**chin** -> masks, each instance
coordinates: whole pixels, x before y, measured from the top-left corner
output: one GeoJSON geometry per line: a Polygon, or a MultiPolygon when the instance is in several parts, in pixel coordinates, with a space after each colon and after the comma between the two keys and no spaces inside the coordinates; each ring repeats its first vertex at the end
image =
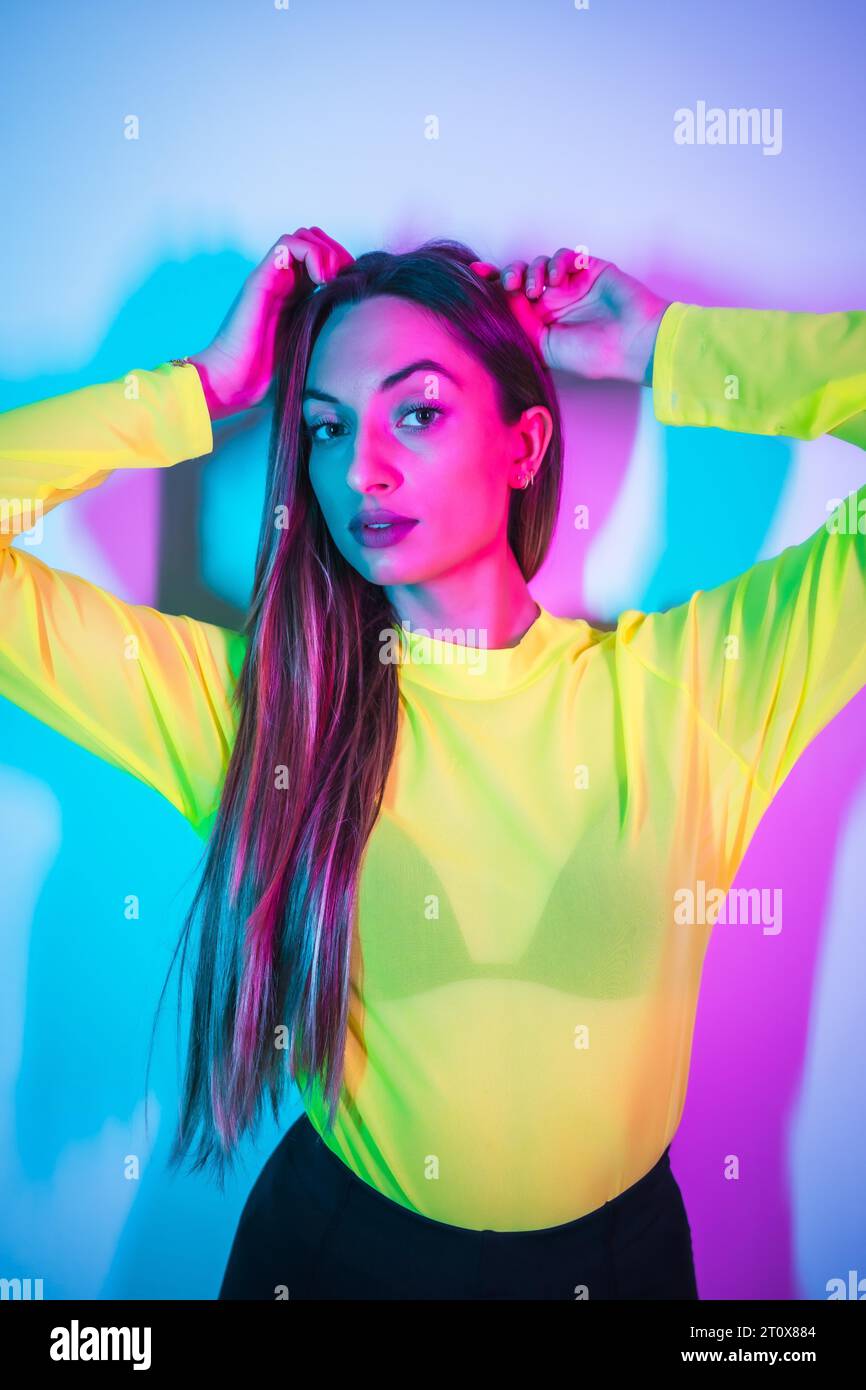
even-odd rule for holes
{"type": "Polygon", "coordinates": [[[358,547],[352,559],[352,564],[374,582],[393,584],[397,583],[406,584],[421,582],[432,577],[442,566],[432,558],[410,553],[408,539],[391,546],[379,548],[358,547]]]}

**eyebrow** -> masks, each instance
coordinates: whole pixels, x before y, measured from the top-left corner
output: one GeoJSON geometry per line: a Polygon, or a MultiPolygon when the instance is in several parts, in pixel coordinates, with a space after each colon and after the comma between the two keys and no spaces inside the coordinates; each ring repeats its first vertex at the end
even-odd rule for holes
{"type": "MultiPolygon", "coordinates": [[[[386,377],[380,384],[378,390],[383,391],[388,390],[402,380],[420,370],[430,370],[451,380],[457,387],[462,389],[462,382],[451,372],[441,364],[432,359],[420,359],[402,368],[386,377]]],[[[338,398],[326,392],[313,388],[308,388],[303,391],[302,401],[312,398],[331,402],[335,404],[341,404],[338,398]]]]}

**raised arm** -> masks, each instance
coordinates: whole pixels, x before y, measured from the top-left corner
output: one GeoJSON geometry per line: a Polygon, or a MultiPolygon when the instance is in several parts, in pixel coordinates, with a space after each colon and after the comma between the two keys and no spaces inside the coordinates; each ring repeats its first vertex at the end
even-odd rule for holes
{"type": "MultiPolygon", "coordinates": [[[[616,379],[652,386],[655,415],[661,422],[812,439],[826,432],[866,449],[866,310],[820,314],[771,310],[710,308],[665,300],[611,262],[565,246],[549,257],[512,262],[501,270],[488,261],[472,263],[478,274],[500,280],[515,314],[549,366],[589,379],[616,379]]],[[[697,591],[688,602],[660,614],[626,610],[617,623],[615,642],[681,697],[683,738],[710,731],[742,766],[765,798],[772,797],[810,741],[866,683],[866,484],[805,540],[709,591],[697,591]]]]}
{"type": "Polygon", "coordinates": [[[166,615],[148,606],[129,604],[80,577],[49,567],[28,544],[27,528],[37,536],[43,515],[61,502],[98,485],[116,469],[169,466],[211,452],[211,423],[196,367],[165,364],[152,370],[136,369],[118,379],[0,413],[0,694],[73,741],[158,790],[199,830],[211,811],[229,755],[235,726],[231,697],[243,657],[243,636],[190,618],[166,615]]]}
{"type": "MultiPolygon", "coordinates": [[[[745,765],[759,791],[772,798],[807,745],[866,683],[866,536],[855,520],[866,516],[866,485],[821,522],[811,536],[711,590],[696,592],[687,602],[668,611],[646,615],[631,611],[621,614],[616,635],[624,650],[683,695],[685,714],[707,726],[745,765]]],[[[655,347],[653,397],[656,417],[666,424],[706,426],[811,440],[826,432],[866,449],[866,311],[825,314],[702,307],[674,302],[662,318],[655,347]]]]}
{"type": "Polygon", "coordinates": [[[234,697],[247,646],[246,635],[187,617],[167,615],[147,606],[127,604],[84,579],[49,567],[27,546],[31,529],[57,504],[97,485],[117,468],[166,467],[212,451],[211,420],[252,407],[266,396],[273,376],[276,323],[287,300],[307,293],[353,259],[348,252],[318,227],[282,236],[248,277],[211,345],[182,364],[173,362],[6,412],[0,421],[0,694],[101,758],[139,778],[166,797],[203,837],[209,830],[236,733],[238,713],[234,697]]]}
{"type": "Polygon", "coordinates": [[[807,440],[829,433],[866,449],[866,311],[856,310],[824,314],[736,308],[709,308],[673,301],[661,319],[656,340],[652,382],[654,413],[661,422],[676,425],[700,425],[765,435],[785,435],[807,440]]]}

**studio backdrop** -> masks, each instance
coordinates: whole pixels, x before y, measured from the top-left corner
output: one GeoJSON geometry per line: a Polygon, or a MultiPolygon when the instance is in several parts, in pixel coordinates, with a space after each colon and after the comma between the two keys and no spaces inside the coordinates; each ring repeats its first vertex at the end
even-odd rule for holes
{"type": "MultiPolygon", "coordinates": [[[[0,410],[194,353],[210,341],[248,273],[281,234],[317,223],[351,251],[407,249],[434,235],[456,238],[496,265],[572,246],[613,261],[666,297],[696,304],[822,311],[866,308],[863,62],[866,21],[859,0],[732,0],[724,6],[673,0],[502,0],[496,4],[275,0],[154,0],[144,8],[85,0],[60,6],[7,6],[2,17],[2,226],[0,230],[0,410]]],[[[0,700],[0,1212],[0,1277],[42,1278],[45,1298],[214,1298],[243,1201],[264,1160],[301,1108],[298,1096],[248,1144],[223,1196],[208,1177],[168,1174],[165,1163],[179,1102],[173,979],[145,1092],[145,1062],[157,997],[200,869],[201,843],[175,809],[146,787],[0,700]]],[[[866,1278],[865,1139],[862,1072],[866,1049],[864,891],[866,832],[866,697],[859,695],[814,742],[789,776],[751,843],[734,888],[761,890],[769,916],[715,926],[704,967],[686,1108],[670,1154],[691,1221],[702,1298],[826,1299],[833,1279],[866,1278]]],[[[835,500],[864,483],[863,451],[830,436],[807,442],[657,424],[649,389],[575,381],[556,373],[567,433],[566,477],[555,544],[531,591],[551,612],[611,624],[623,609],[666,609],[813,534],[835,500]]],[[[46,517],[37,556],[132,601],[236,628],[249,598],[265,476],[269,413],[262,408],[216,424],[214,454],[170,469],[123,471],[46,517]]]]}

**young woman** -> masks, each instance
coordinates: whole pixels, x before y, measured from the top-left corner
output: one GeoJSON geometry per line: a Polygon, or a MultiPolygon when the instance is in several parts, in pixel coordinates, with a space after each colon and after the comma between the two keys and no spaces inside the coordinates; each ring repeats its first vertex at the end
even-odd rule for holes
{"type": "Polygon", "coordinates": [[[1,493],[11,501],[2,569],[0,692],[70,738],[161,791],[206,841],[205,869],[177,949],[199,920],[188,1059],[173,1164],[198,1144],[194,1165],[222,1172],[240,1137],[297,1082],[305,1108],[266,1163],[244,1207],[220,1291],[221,1298],[697,1298],[689,1225],[667,1153],[683,1109],[699,980],[712,923],[757,825],[800,753],[866,682],[866,540],[852,518],[866,488],[805,541],[667,612],[624,611],[611,631],[549,613],[528,590],[548,551],[560,500],[563,434],[549,367],[651,386],[658,420],[810,439],[826,431],[866,448],[866,312],[816,314],[700,307],[661,299],[610,263],[565,250],[499,271],[456,242],[430,242],[410,253],[351,256],[316,226],[280,238],[245,285],[212,346],[197,355],[7,412],[0,420],[1,493]],[[126,467],[165,467],[212,451],[212,420],[260,403],[275,385],[269,466],[252,598],[243,633],[129,604],[7,542],[44,511],[126,467]],[[705,888],[714,911],[683,911],[705,888]]]}

